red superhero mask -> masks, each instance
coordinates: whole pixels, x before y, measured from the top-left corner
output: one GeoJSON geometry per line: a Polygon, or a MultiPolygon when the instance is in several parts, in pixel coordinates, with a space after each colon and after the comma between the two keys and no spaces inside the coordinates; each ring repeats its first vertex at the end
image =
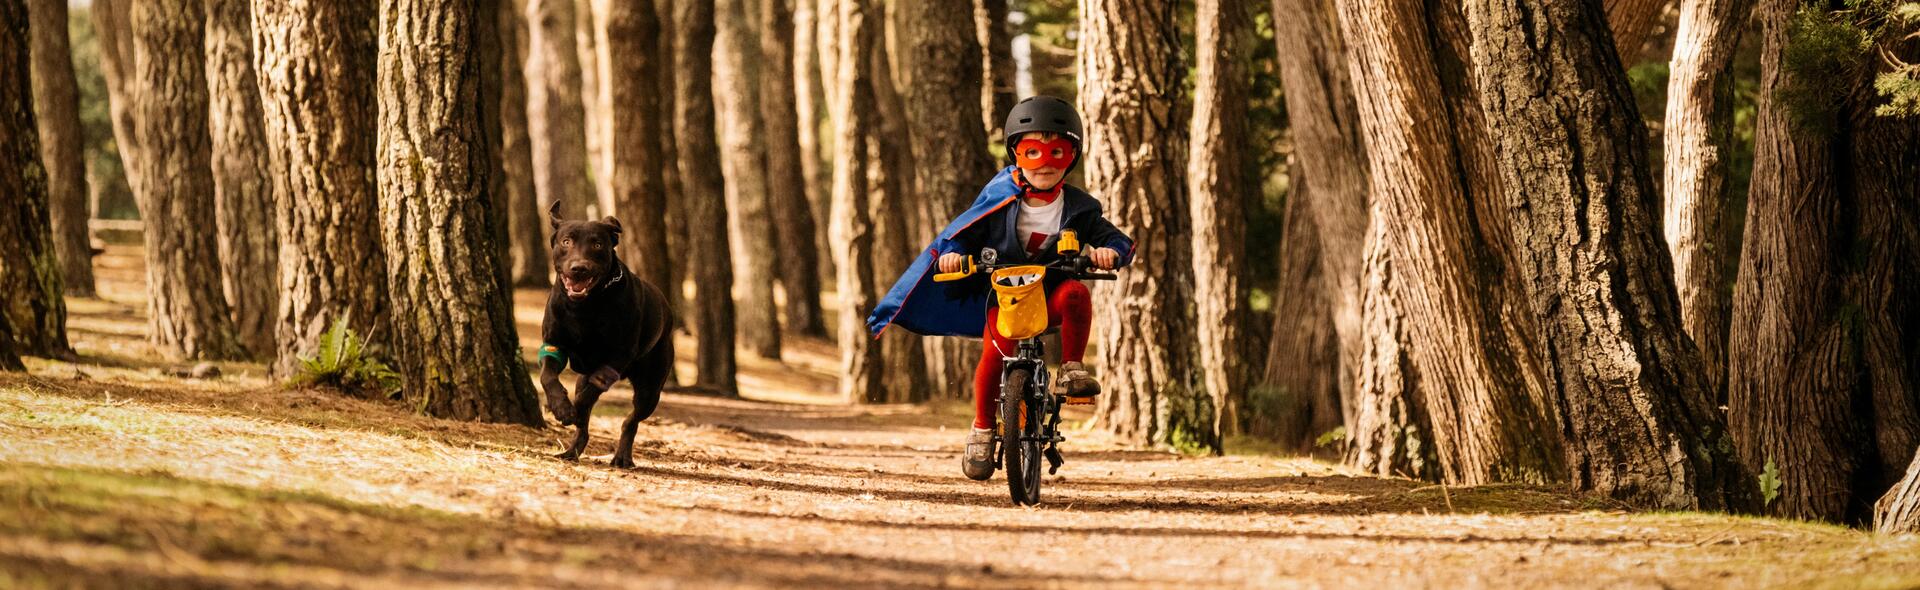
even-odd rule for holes
{"type": "Polygon", "coordinates": [[[1050,140],[1044,141],[1037,139],[1022,139],[1015,145],[1015,161],[1021,168],[1035,169],[1049,166],[1065,170],[1073,163],[1076,154],[1073,143],[1064,136],[1050,140]]]}

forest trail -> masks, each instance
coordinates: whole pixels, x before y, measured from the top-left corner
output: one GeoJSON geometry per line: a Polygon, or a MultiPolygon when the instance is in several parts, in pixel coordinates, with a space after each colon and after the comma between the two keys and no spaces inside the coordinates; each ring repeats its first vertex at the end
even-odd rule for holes
{"type": "MultiPolygon", "coordinates": [[[[1304,458],[1247,455],[1199,458],[1116,448],[1091,432],[1070,430],[1062,476],[1049,478],[1040,508],[1012,507],[1002,478],[974,483],[959,476],[956,455],[967,410],[956,402],[909,408],[832,405],[831,347],[790,346],[788,366],[745,360],[741,379],[746,401],[671,393],[640,431],[633,471],[605,465],[628,395],[617,389],[599,405],[590,457],[576,464],[554,459],[566,432],[425,419],[392,402],[351,399],[321,390],[288,389],[264,379],[259,364],[220,364],[226,376],[203,381],[176,377],[145,342],[138,257],[118,248],[100,260],[104,300],[70,300],[70,326],[81,362],[29,360],[31,375],[0,375],[0,587],[440,587],[827,586],[1170,587],[1204,586],[1395,587],[1910,587],[1920,583],[1920,538],[1879,536],[1827,525],[1689,513],[1637,513],[1549,489],[1514,486],[1445,489],[1408,480],[1375,478],[1304,458]]],[[[537,336],[540,294],[522,291],[517,314],[524,334],[537,336]]]]}

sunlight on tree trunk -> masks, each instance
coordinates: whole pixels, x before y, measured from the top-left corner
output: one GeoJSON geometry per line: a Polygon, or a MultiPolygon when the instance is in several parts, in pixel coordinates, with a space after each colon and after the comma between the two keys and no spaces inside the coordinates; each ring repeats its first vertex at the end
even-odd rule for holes
{"type": "Polygon", "coordinates": [[[496,273],[496,226],[488,219],[491,160],[482,128],[481,79],[489,65],[477,56],[483,30],[478,21],[495,18],[493,2],[385,0],[381,2],[378,70],[380,215],[395,322],[397,364],[404,398],[417,412],[436,417],[540,426],[543,422],[530,378],[518,353],[510,295],[502,291],[496,273]]]}
{"type": "Polygon", "coordinates": [[[374,168],[377,106],[374,94],[376,42],[369,25],[376,17],[373,0],[350,0],[321,3],[265,1],[253,5],[255,55],[271,174],[282,200],[275,208],[274,225],[279,238],[279,306],[273,374],[285,377],[293,372],[301,355],[311,355],[332,323],[341,320],[364,339],[383,347],[392,342],[384,252],[380,235],[374,168]]]}
{"type": "Polygon", "coordinates": [[[239,338],[252,356],[267,357],[274,351],[278,301],[278,237],[272,222],[272,212],[278,202],[267,154],[261,99],[251,50],[252,26],[246,0],[207,0],[206,58],[210,91],[213,173],[219,258],[223,271],[223,285],[239,338]]]}

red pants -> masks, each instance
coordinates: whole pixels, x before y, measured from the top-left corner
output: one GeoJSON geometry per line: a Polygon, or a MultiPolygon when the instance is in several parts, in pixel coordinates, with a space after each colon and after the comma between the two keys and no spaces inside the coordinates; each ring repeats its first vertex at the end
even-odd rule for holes
{"type": "MultiPolygon", "coordinates": [[[[1082,284],[1073,280],[1066,280],[1052,287],[1048,296],[1049,325],[1059,327],[1062,347],[1062,362],[1079,362],[1083,360],[1092,315],[1089,290],[1082,284]]],[[[1017,343],[998,334],[996,328],[998,307],[988,308],[983,338],[983,353],[976,370],[974,399],[975,403],[974,428],[992,428],[1004,357],[1017,354],[1017,343]]]]}

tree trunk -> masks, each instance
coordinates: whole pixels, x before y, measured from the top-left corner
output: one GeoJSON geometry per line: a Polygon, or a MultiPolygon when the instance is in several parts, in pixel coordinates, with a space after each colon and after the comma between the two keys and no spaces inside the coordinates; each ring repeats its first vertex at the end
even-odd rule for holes
{"type": "Polygon", "coordinates": [[[64,290],[70,296],[94,297],[95,287],[89,231],[89,196],[84,154],[85,141],[79,116],[79,94],[68,37],[68,9],[65,0],[29,0],[27,9],[30,20],[33,101],[40,142],[40,157],[45,169],[52,228],[53,248],[57,256],[64,290]]]}
{"type": "Polygon", "coordinates": [[[1293,16],[1274,19],[1274,37],[1290,128],[1295,145],[1312,147],[1296,151],[1299,166],[1313,188],[1293,197],[1313,199],[1300,210],[1314,217],[1312,226],[1321,243],[1315,250],[1321,258],[1319,266],[1340,351],[1330,365],[1346,415],[1341,422],[1353,431],[1351,411],[1362,344],[1361,305],[1362,254],[1367,226],[1367,159],[1348,67],[1346,44],[1331,0],[1273,0],[1274,14],[1293,16]]]}
{"type": "Polygon", "coordinates": [[[728,216],[722,194],[727,181],[720,172],[720,150],[716,143],[714,105],[711,71],[715,29],[713,0],[674,0],[675,136],[678,142],[678,162],[687,222],[687,256],[695,292],[688,300],[697,341],[697,386],[732,395],[736,392],[735,328],[732,292],[733,274],[728,233],[728,216]]]}
{"type": "Polygon", "coordinates": [[[768,241],[777,239],[769,206],[767,167],[766,130],[762,124],[759,93],[761,57],[745,0],[717,0],[716,5],[716,43],[714,76],[716,105],[722,110],[722,163],[727,181],[725,189],[733,256],[739,337],[749,352],[766,359],[780,359],[780,332],[773,292],[779,249],[768,247],[768,241]]]}
{"type": "Polygon", "coordinates": [[[1186,195],[1180,179],[1186,143],[1177,106],[1183,68],[1177,61],[1179,41],[1174,4],[1139,5],[1107,0],[1083,0],[1080,11],[1079,98],[1088,133],[1083,163],[1090,192],[1106,200],[1106,217],[1137,241],[1132,266],[1110,285],[1094,286],[1095,321],[1112,329],[1094,330],[1104,394],[1098,398],[1097,422],[1127,444],[1170,445],[1193,451],[1218,452],[1219,431],[1212,402],[1204,392],[1191,350],[1176,343],[1195,342],[1191,286],[1192,274],[1186,195]]]}
{"type": "Polygon", "coordinates": [[[1289,166],[1290,181],[1279,249],[1278,280],[1273,299],[1271,336],[1262,376],[1250,391],[1241,417],[1247,434],[1280,442],[1299,452],[1312,452],[1319,437],[1343,426],[1342,397],[1338,365],[1341,353],[1334,322],[1329,277],[1322,265],[1322,244],[1311,208],[1320,202],[1311,194],[1314,189],[1298,164],[1289,166]]]}
{"type": "Polygon", "coordinates": [[[1904,477],[1876,502],[1873,523],[1875,531],[1882,534],[1920,533],[1920,451],[1916,451],[1915,456],[1904,477]]]}
{"type": "Polygon", "coordinates": [[[1645,130],[1599,6],[1581,3],[1535,4],[1533,0],[1474,0],[1467,5],[1475,71],[1505,186],[1528,188],[1508,195],[1513,241],[1517,244],[1527,291],[1540,322],[1553,399],[1563,400],[1568,460],[1575,485],[1635,504],[1671,508],[1737,508],[1751,485],[1720,441],[1726,436],[1721,416],[1715,410],[1698,351],[1681,329],[1670,258],[1655,225],[1660,211],[1646,159],[1645,130]]]}
{"type": "Polygon", "coordinates": [[[527,0],[529,54],[525,69],[528,91],[527,109],[533,158],[536,195],[540,211],[546,211],[555,200],[561,202],[560,215],[570,219],[584,218],[587,205],[597,203],[597,193],[590,180],[581,61],[576,39],[575,0],[527,0]]]}
{"type": "Polygon", "coordinates": [[[89,10],[93,22],[102,73],[108,90],[110,116],[112,120],[116,148],[128,183],[128,190],[132,193],[131,180],[138,156],[138,146],[132,107],[133,61],[132,37],[127,0],[94,0],[89,10]]]}
{"type": "Polygon", "coordinates": [[[835,81],[832,96],[836,152],[830,234],[836,260],[838,293],[840,298],[839,340],[841,355],[841,393],[851,402],[881,403],[890,399],[886,386],[881,344],[868,336],[864,321],[876,302],[877,284],[874,279],[874,223],[869,210],[869,167],[874,165],[866,142],[875,127],[872,117],[875,106],[870,56],[878,43],[879,16],[871,0],[822,0],[820,14],[837,14],[835,32],[822,46],[837,48],[835,81]]]}
{"type": "Polygon", "coordinates": [[[509,0],[500,2],[499,27],[503,49],[502,70],[502,155],[510,230],[513,284],[519,287],[546,288],[550,283],[550,267],[545,216],[537,201],[533,160],[529,132],[527,81],[523,68],[527,55],[527,26],[519,0],[509,0]]]}
{"type": "Polygon", "coordinates": [[[473,55],[479,63],[478,92],[479,132],[484,142],[486,158],[485,216],[489,224],[495,263],[493,267],[498,290],[505,295],[509,311],[513,308],[512,256],[508,207],[510,202],[505,180],[503,113],[502,102],[504,90],[502,63],[509,61],[506,53],[511,44],[504,44],[498,14],[503,4],[510,4],[512,0],[475,0],[473,29],[474,48],[473,55]]]}
{"type": "MultiPolygon", "coordinates": [[[[658,138],[661,160],[661,172],[668,214],[666,219],[668,251],[679,258],[669,266],[669,283],[661,286],[674,310],[685,310],[684,286],[689,272],[687,254],[689,250],[683,185],[678,165],[679,153],[675,131],[677,105],[675,88],[677,75],[663,73],[656,77],[660,127],[658,138]]],[[[675,61],[674,46],[676,35],[674,23],[674,0],[659,0],[653,3],[660,30],[654,49],[657,63],[663,68],[673,68],[675,61]]],[[[691,329],[685,314],[677,313],[680,330],[691,329]]],[[[668,384],[677,384],[677,377],[670,375],[668,384]]]]}
{"type": "Polygon", "coordinates": [[[1784,0],[1768,0],[1757,5],[1763,37],[1754,169],[1728,343],[1728,420],[1741,460],[1754,471],[1774,463],[1782,484],[1769,512],[1789,517],[1864,522],[1874,510],[1870,504],[1900,478],[1920,436],[1920,287],[1912,284],[1913,260],[1920,256],[1920,223],[1911,205],[1920,195],[1912,180],[1920,170],[1920,134],[1909,121],[1871,114],[1876,100],[1866,75],[1811,77],[1788,66],[1789,53],[1804,33],[1793,29],[1804,13],[1820,19],[1827,5],[1784,0]],[[1813,93],[1821,102],[1783,99],[1813,93]]]}
{"type": "Polygon", "coordinates": [[[1245,148],[1248,142],[1248,81],[1252,76],[1253,11],[1250,3],[1234,0],[1199,0],[1196,6],[1197,77],[1193,92],[1194,109],[1188,135],[1192,138],[1187,164],[1189,217],[1194,275],[1194,298],[1201,375],[1215,412],[1214,421],[1225,435],[1238,429],[1240,404],[1245,400],[1248,371],[1244,356],[1247,288],[1239,278],[1245,275],[1245,208],[1243,196],[1248,175],[1245,148]]]}
{"type": "Polygon", "coordinates": [[[1729,154],[1733,147],[1733,58],[1753,6],[1749,0],[1681,0],[1664,125],[1665,182],[1664,235],[1670,247],[1684,327],[1698,347],[1716,402],[1725,403],[1726,342],[1732,293],[1728,276],[1734,245],[1727,242],[1724,215],[1730,192],[1727,179],[1729,154]]]}
{"type": "Polygon", "coordinates": [[[251,20],[246,0],[207,0],[206,57],[210,96],[214,189],[219,258],[223,273],[224,290],[241,344],[255,357],[268,357],[274,350],[278,300],[278,241],[272,222],[276,199],[274,183],[270,175],[259,87],[253,64],[251,20]]]}
{"type": "MultiPolygon", "coordinates": [[[[823,289],[835,280],[833,256],[828,239],[828,232],[832,186],[832,167],[823,157],[830,149],[831,135],[820,135],[820,124],[827,119],[831,106],[826,99],[822,76],[822,63],[817,42],[821,17],[815,8],[815,0],[795,0],[793,49],[796,86],[796,109],[798,124],[798,142],[807,190],[809,212],[813,221],[816,282],[823,289]]],[[[821,336],[831,339],[835,334],[826,328],[823,308],[821,336]]],[[[828,14],[823,17],[831,21],[837,19],[837,14],[828,14]]]]}
{"type": "Polygon", "coordinates": [[[596,32],[598,46],[603,52],[601,81],[606,103],[623,107],[609,111],[607,145],[612,160],[608,172],[615,200],[614,213],[620,216],[625,228],[619,254],[649,283],[664,288],[671,283],[673,261],[668,246],[666,189],[659,171],[667,165],[660,152],[659,135],[664,132],[658,99],[659,77],[665,73],[664,63],[660,63],[655,40],[661,31],[652,0],[611,2],[599,0],[599,28],[596,32]]]}
{"type": "Polygon", "coordinates": [[[480,80],[487,65],[477,58],[481,18],[494,18],[490,2],[425,2],[414,0],[382,0],[380,7],[378,86],[381,227],[396,327],[394,334],[404,397],[417,412],[437,417],[541,426],[542,422],[531,381],[518,355],[510,299],[494,280],[473,280],[495,276],[494,227],[488,220],[490,156],[481,126],[480,80]]]}
{"type": "MultiPolygon", "coordinates": [[[[913,173],[917,166],[912,157],[917,132],[909,127],[904,100],[899,91],[894,63],[903,56],[888,49],[894,43],[877,41],[870,54],[875,113],[867,138],[870,216],[874,227],[872,280],[878,296],[902,274],[918,253],[919,236],[933,231],[920,231],[916,204],[925,201],[913,188],[913,173]]],[[[885,376],[886,403],[915,403],[927,400],[932,388],[923,338],[901,334],[892,338],[880,338],[885,376]]],[[[888,11],[883,2],[871,5],[876,38],[899,35],[892,18],[877,18],[888,11]]]]}
{"type": "Polygon", "coordinates": [[[275,375],[287,376],[297,367],[298,356],[311,354],[333,322],[344,319],[349,327],[377,346],[393,342],[389,324],[388,292],[374,173],[377,105],[374,97],[376,42],[371,26],[377,19],[374,3],[368,0],[316,3],[275,1],[254,4],[254,39],[269,158],[281,203],[276,208],[274,226],[280,238],[278,286],[281,298],[276,335],[275,375]]]}
{"type": "MultiPolygon", "coordinates": [[[[913,70],[904,107],[912,133],[916,218],[907,248],[916,248],[939,232],[952,217],[967,207],[985,179],[992,177],[996,169],[986,148],[988,139],[984,131],[971,123],[975,109],[983,108],[980,99],[953,90],[980,87],[982,71],[974,66],[974,58],[982,53],[979,43],[969,26],[974,16],[964,4],[952,2],[909,2],[899,5],[906,13],[905,44],[913,55],[905,61],[913,70]]],[[[967,338],[922,338],[927,353],[930,379],[947,397],[966,398],[971,396],[973,371],[979,357],[981,344],[967,338]]]]}
{"type": "Polygon", "coordinates": [[[982,78],[986,83],[982,85],[981,101],[983,128],[987,137],[997,141],[1003,138],[1003,120],[1018,99],[1015,79],[1016,66],[1011,47],[1013,33],[1012,26],[1008,19],[1008,0],[975,0],[977,38],[977,45],[981,46],[983,58],[982,78]]]}
{"type": "Polygon", "coordinates": [[[824,337],[825,329],[820,302],[821,284],[816,250],[808,246],[815,237],[815,222],[807,193],[813,186],[803,167],[803,159],[818,152],[803,152],[799,140],[801,121],[798,116],[794,51],[793,0],[760,0],[760,56],[766,67],[760,78],[760,105],[766,132],[768,195],[774,218],[773,226],[775,243],[782,245],[776,270],[784,293],[785,326],[792,332],[803,336],[824,337]]]}
{"type": "MultiPolygon", "coordinates": [[[[26,370],[15,348],[15,339],[10,321],[5,313],[0,313],[0,372],[22,372],[26,370]]],[[[8,32],[17,30],[12,23],[0,23],[8,32]]],[[[7,7],[0,7],[0,11],[12,9],[7,7]]],[[[0,18],[7,18],[7,16],[0,16],[0,18]]]]}
{"type": "MultiPolygon", "coordinates": [[[[1447,15],[1410,0],[1373,5],[1343,4],[1340,17],[1351,44],[1349,55],[1359,118],[1365,131],[1370,190],[1361,315],[1364,336],[1351,418],[1349,462],[1369,471],[1468,484],[1496,481],[1552,481],[1562,472],[1554,401],[1545,395],[1544,376],[1530,353],[1530,331],[1510,321],[1517,303],[1508,299],[1505,259],[1483,230],[1482,202],[1498,195],[1470,175],[1471,136],[1453,131],[1477,124],[1449,101],[1467,90],[1445,78],[1459,74],[1457,48],[1444,38],[1447,15]]],[[[1322,248],[1334,247],[1323,237],[1322,248]]]]}
{"type": "Polygon", "coordinates": [[[151,339],[172,356],[197,359],[236,359],[245,357],[221,289],[221,272],[215,233],[201,230],[214,222],[215,213],[209,126],[209,98],[204,56],[204,10],[198,0],[139,1],[131,6],[134,67],[130,94],[141,154],[130,177],[141,209],[147,266],[151,339]]]}
{"type": "MultiPolygon", "coordinates": [[[[1621,64],[1629,68],[1637,62],[1640,51],[1670,0],[1604,0],[1604,12],[1609,30],[1614,39],[1621,64]]],[[[1675,43],[1675,49],[1682,47],[1681,43],[1675,43]]]]}
{"type": "Polygon", "coordinates": [[[10,357],[19,353],[38,356],[65,357],[72,354],[65,332],[66,317],[59,265],[50,223],[48,178],[42,163],[29,71],[30,67],[29,17],[26,5],[16,0],[0,0],[0,76],[0,250],[8,253],[0,263],[0,315],[9,315],[9,340],[19,348],[10,347],[0,357],[10,357]]]}
{"type": "Polygon", "coordinates": [[[615,205],[609,171],[611,167],[609,106],[605,99],[605,66],[602,62],[597,36],[605,0],[574,0],[575,40],[581,72],[580,85],[590,175],[599,216],[611,215],[615,205]]]}

